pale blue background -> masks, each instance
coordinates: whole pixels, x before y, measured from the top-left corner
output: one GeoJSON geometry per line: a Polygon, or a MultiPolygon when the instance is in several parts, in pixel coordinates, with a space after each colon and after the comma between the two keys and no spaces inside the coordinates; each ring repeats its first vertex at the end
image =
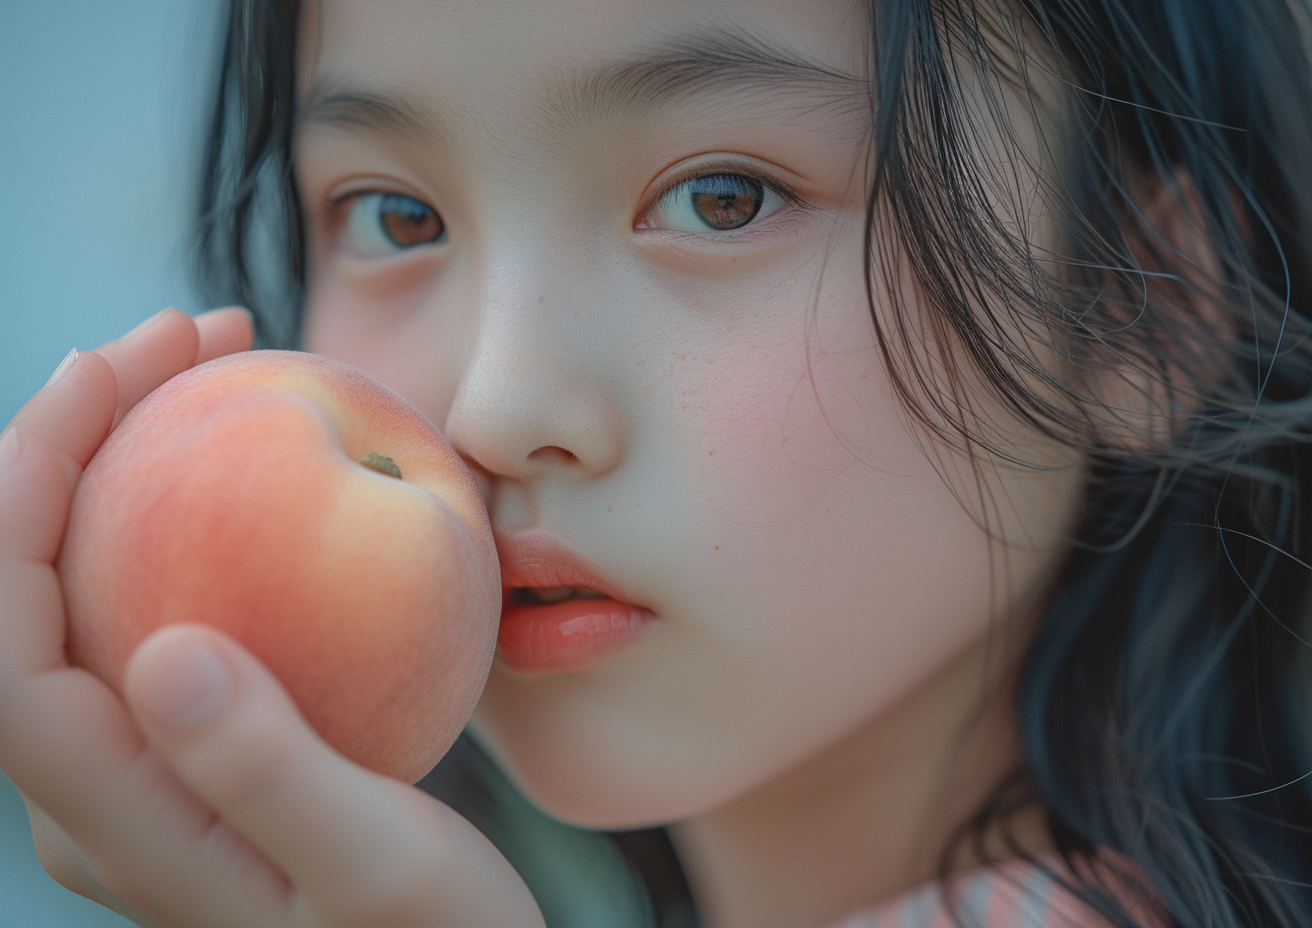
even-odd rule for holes
{"type": "MultiPolygon", "coordinates": [[[[191,311],[200,308],[186,278],[186,225],[192,201],[193,167],[212,73],[219,0],[0,0],[0,425],[7,421],[48,376],[70,347],[93,348],[169,304],[191,311]]],[[[0,774],[0,928],[122,928],[130,923],[58,886],[42,870],[33,853],[25,812],[11,784],[0,774]]]]}

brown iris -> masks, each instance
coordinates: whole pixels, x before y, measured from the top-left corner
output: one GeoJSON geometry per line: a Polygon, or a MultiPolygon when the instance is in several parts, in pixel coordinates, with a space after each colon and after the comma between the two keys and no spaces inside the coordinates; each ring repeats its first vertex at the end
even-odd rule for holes
{"type": "Polygon", "coordinates": [[[386,194],[381,197],[378,209],[379,222],[384,233],[391,242],[399,247],[405,247],[437,241],[444,233],[444,224],[435,210],[418,200],[401,194],[386,194]]]}
{"type": "Polygon", "coordinates": [[[699,219],[712,229],[718,231],[730,230],[743,226],[757,215],[763,203],[764,195],[762,184],[748,177],[730,174],[716,174],[693,179],[687,182],[693,209],[699,219]]]}

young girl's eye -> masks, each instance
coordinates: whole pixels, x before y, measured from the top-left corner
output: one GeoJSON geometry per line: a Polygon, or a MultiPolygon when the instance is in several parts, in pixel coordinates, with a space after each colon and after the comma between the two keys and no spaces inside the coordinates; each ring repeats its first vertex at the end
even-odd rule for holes
{"type": "Polygon", "coordinates": [[[349,207],[344,232],[351,250],[367,256],[382,256],[427,243],[439,243],[446,238],[446,227],[437,211],[421,201],[403,194],[374,192],[354,197],[349,207]]]}
{"type": "Polygon", "coordinates": [[[685,232],[721,232],[739,229],[756,219],[766,217],[783,205],[784,199],[779,193],[754,178],[730,173],[718,173],[691,178],[672,187],[658,200],[659,226],[685,232]]]}

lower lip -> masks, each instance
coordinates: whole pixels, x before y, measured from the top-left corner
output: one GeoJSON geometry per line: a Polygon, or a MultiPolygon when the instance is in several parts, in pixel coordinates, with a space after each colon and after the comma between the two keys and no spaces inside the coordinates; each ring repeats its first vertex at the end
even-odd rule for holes
{"type": "Polygon", "coordinates": [[[607,598],[595,599],[577,599],[549,605],[508,605],[503,609],[498,636],[498,654],[503,663],[514,670],[527,673],[557,673],[581,671],[595,666],[640,638],[655,616],[648,610],[607,598]]]}

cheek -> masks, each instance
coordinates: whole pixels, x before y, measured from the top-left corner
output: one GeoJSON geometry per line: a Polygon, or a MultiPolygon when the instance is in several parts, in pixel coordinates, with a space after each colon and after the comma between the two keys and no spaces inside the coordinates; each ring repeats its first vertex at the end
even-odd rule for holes
{"type": "Polygon", "coordinates": [[[756,312],[698,332],[672,372],[680,390],[678,403],[666,402],[672,418],[662,428],[680,437],[681,459],[671,469],[689,481],[684,496],[706,507],[709,525],[718,521],[725,532],[768,528],[785,533],[821,516],[842,485],[862,507],[882,506],[887,496],[905,496],[909,485],[935,476],[906,424],[906,417],[887,379],[861,281],[860,255],[826,255],[823,280],[857,281],[856,286],[820,286],[820,272],[797,274],[762,293],[756,312]]]}
{"type": "Polygon", "coordinates": [[[979,603],[990,585],[988,538],[923,452],[884,376],[870,330],[859,325],[863,305],[824,319],[806,335],[809,346],[781,343],[768,350],[758,343],[738,357],[722,354],[703,379],[695,411],[697,440],[686,448],[688,487],[679,497],[697,502],[686,518],[712,568],[702,572],[704,598],[718,615],[738,617],[729,634],[741,635],[744,652],[780,664],[783,674],[828,673],[850,657],[861,677],[869,677],[873,652],[910,665],[983,626],[988,610],[979,603]],[[844,335],[829,338],[824,325],[844,335]]]}
{"type": "Polygon", "coordinates": [[[914,431],[888,381],[860,294],[834,295],[805,325],[771,343],[744,340],[737,348],[723,347],[694,382],[684,431],[692,437],[681,449],[684,484],[673,497],[684,501],[679,549],[680,603],[690,621],[687,639],[712,656],[715,673],[702,682],[706,703],[733,720],[736,756],[723,758],[726,783],[795,759],[899,700],[991,627],[1029,609],[1046,584],[1078,489],[1079,470],[1004,474],[981,467],[979,484],[968,462],[939,452],[914,431]],[[989,523],[1009,544],[1004,550],[980,524],[980,496],[1006,499],[1012,508],[1007,519],[989,523]]]}
{"type": "Polygon", "coordinates": [[[350,286],[321,285],[309,293],[301,340],[305,350],[338,360],[365,372],[413,404],[439,428],[443,427],[458,385],[466,338],[446,317],[431,308],[436,296],[412,295],[403,311],[385,312],[350,286]]]}
{"type": "MultiPolygon", "coordinates": [[[[904,426],[902,415],[882,373],[872,335],[867,332],[843,342],[832,340],[820,345],[815,326],[804,332],[800,329],[771,343],[756,342],[725,351],[710,359],[693,395],[696,402],[687,410],[694,425],[686,431],[697,438],[687,468],[705,483],[707,503],[725,522],[742,526],[781,526],[802,516],[834,480],[851,469],[875,469],[889,478],[923,476],[927,463],[904,426]]],[[[860,307],[845,315],[859,316],[860,307]]]]}

